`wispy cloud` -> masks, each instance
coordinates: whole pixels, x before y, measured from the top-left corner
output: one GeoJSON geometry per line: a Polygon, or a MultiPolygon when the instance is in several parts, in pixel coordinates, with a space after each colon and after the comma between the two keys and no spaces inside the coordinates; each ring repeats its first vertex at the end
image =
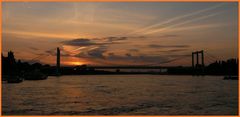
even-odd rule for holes
{"type": "Polygon", "coordinates": [[[90,46],[95,45],[106,44],[104,43],[98,43],[91,40],[89,39],[81,38],[79,39],[75,39],[62,42],[62,44],[66,45],[77,46],[90,46]]]}
{"type": "Polygon", "coordinates": [[[100,45],[114,44],[122,42],[128,39],[128,37],[106,37],[102,38],[84,38],[74,39],[66,41],[60,42],[65,45],[76,46],[80,46],[78,47],[85,46],[100,45]]]}
{"type": "Polygon", "coordinates": [[[155,48],[187,48],[191,46],[187,45],[161,45],[155,44],[151,44],[147,46],[150,46],[148,47],[155,48]]]}
{"type": "Polygon", "coordinates": [[[177,49],[163,50],[159,50],[158,52],[170,53],[181,52],[188,50],[189,49],[183,48],[185,49],[177,49]]]}
{"type": "Polygon", "coordinates": [[[89,58],[93,58],[104,59],[104,55],[103,54],[108,50],[109,46],[113,44],[117,44],[121,43],[129,38],[127,37],[104,37],[102,38],[83,38],[70,40],[61,42],[63,45],[63,49],[71,55],[75,57],[89,58]]]}
{"type": "Polygon", "coordinates": [[[4,30],[3,33],[15,35],[19,35],[30,36],[39,37],[54,38],[65,39],[74,38],[78,36],[79,35],[75,35],[61,34],[47,33],[42,32],[38,32],[24,31],[10,30],[4,30]]]}

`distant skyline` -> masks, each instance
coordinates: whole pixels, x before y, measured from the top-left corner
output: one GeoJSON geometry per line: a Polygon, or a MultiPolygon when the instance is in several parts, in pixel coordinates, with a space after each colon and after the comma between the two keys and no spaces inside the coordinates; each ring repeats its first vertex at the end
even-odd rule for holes
{"type": "MultiPolygon", "coordinates": [[[[12,49],[17,59],[30,62],[42,62],[40,63],[55,65],[56,57],[56,48],[61,47],[61,65],[79,65],[83,64],[100,65],[148,65],[152,64],[159,65],[191,65],[191,51],[203,50],[220,60],[224,60],[238,57],[238,2],[159,2],[2,2],[2,50],[4,55],[12,49]],[[164,64],[161,63],[184,57],[186,58],[175,62],[171,62],[164,64]]],[[[206,59],[206,64],[214,61],[206,59]]]]}

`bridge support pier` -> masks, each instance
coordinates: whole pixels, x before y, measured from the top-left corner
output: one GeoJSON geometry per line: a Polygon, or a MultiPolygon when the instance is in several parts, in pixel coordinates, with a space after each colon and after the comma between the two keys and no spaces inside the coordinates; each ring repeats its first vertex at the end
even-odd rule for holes
{"type": "Polygon", "coordinates": [[[200,74],[203,74],[204,72],[204,55],[203,50],[199,51],[192,52],[192,65],[193,73],[195,73],[199,74],[199,72],[202,72],[200,74]],[[196,65],[194,61],[194,56],[196,55],[196,65]],[[201,55],[201,63],[200,65],[199,61],[201,55]]]}
{"type": "Polygon", "coordinates": [[[60,50],[58,46],[57,51],[57,56],[56,60],[57,58],[56,67],[56,75],[59,76],[60,74],[60,50]]]}
{"type": "Polygon", "coordinates": [[[200,51],[192,52],[192,68],[194,68],[200,66],[199,61],[199,53],[201,56],[201,66],[205,67],[204,66],[204,57],[203,50],[200,51]],[[194,59],[194,55],[196,55],[196,63],[195,65],[194,59]]]}

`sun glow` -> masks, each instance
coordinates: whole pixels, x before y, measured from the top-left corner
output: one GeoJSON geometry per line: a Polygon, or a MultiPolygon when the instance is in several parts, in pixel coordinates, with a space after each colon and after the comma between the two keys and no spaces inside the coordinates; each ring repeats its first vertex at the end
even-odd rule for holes
{"type": "Polygon", "coordinates": [[[76,65],[74,66],[79,65],[84,65],[85,63],[77,61],[72,61],[74,62],[66,62],[66,64],[71,65],[76,65]]]}

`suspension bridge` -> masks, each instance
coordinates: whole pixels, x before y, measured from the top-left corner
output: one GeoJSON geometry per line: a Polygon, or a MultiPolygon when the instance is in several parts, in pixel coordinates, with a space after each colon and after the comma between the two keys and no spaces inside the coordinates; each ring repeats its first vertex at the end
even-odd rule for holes
{"type": "MultiPolygon", "coordinates": [[[[87,66],[87,68],[92,69],[110,69],[114,70],[129,69],[133,70],[134,69],[151,69],[164,70],[179,68],[180,66],[184,66],[184,68],[189,68],[195,70],[193,69],[200,70],[204,70],[205,64],[208,63],[212,63],[219,59],[213,55],[203,50],[201,50],[199,51],[189,52],[189,54],[184,55],[165,61],[157,62],[159,63],[140,65],[120,65],[102,66],[95,66],[91,65],[87,66]],[[171,65],[171,66],[169,65],[170,63],[171,65]],[[182,64],[177,64],[180,63],[182,64]],[[172,66],[173,65],[175,66],[172,66]]],[[[48,49],[48,54],[42,54],[38,56],[33,58],[32,61],[37,60],[41,60],[48,57],[49,56],[56,56],[56,74],[59,75],[61,70],[61,53],[60,48],[54,48],[49,50],[48,49]]],[[[78,67],[80,66],[75,66],[78,67]]]]}

